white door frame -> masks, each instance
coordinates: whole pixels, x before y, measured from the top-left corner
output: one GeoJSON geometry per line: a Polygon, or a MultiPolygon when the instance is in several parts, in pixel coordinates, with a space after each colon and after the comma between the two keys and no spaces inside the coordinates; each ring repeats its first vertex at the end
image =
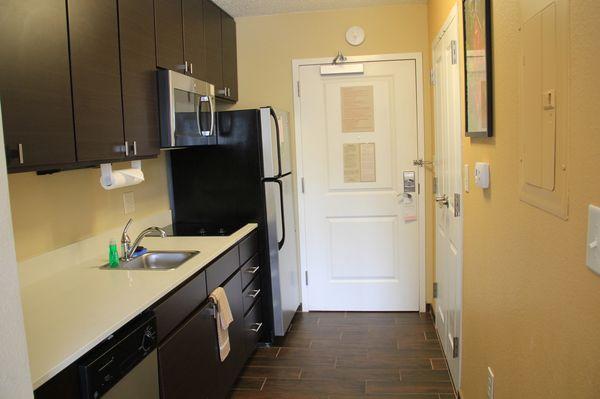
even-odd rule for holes
{"type": "MultiPolygon", "coordinates": [[[[463,274],[464,250],[464,218],[465,214],[464,199],[464,183],[465,175],[462,176],[463,185],[461,195],[462,202],[461,207],[461,216],[462,220],[461,233],[460,263],[458,273],[458,278],[460,282],[461,310],[460,327],[461,336],[459,338],[459,352],[458,381],[453,381],[457,392],[461,389],[463,342],[462,337],[463,328],[462,307],[463,299],[462,301],[463,292],[462,288],[463,274]]],[[[450,11],[442,27],[435,37],[431,45],[432,53],[431,57],[432,65],[435,61],[435,48],[449,28],[452,22],[456,19],[457,25],[458,49],[459,75],[462,73],[464,58],[462,57],[463,51],[461,44],[463,45],[460,29],[460,22],[458,5],[455,4],[450,11]]],[[[463,110],[462,98],[458,118],[462,131],[464,111],[463,110]]],[[[461,160],[461,165],[464,160],[462,146],[458,150],[461,160]]],[[[463,87],[464,83],[460,75],[458,79],[460,87],[463,87]]],[[[435,144],[435,120],[433,125],[434,133],[433,131],[434,142],[435,144]]],[[[434,280],[436,277],[436,273],[434,273],[434,280]]],[[[435,108],[435,101],[433,101],[434,106],[435,108]]],[[[433,217],[436,218],[435,212],[433,217]]]]}
{"type": "MultiPolygon", "coordinates": [[[[307,251],[305,205],[305,201],[302,192],[302,179],[303,175],[302,152],[301,106],[298,88],[300,66],[331,64],[333,58],[316,58],[312,59],[292,59],[292,66],[294,107],[295,150],[297,177],[298,224],[299,250],[301,274],[301,287],[303,310],[307,311],[310,307],[308,291],[309,287],[306,280],[308,269],[305,255],[307,251]]],[[[416,64],[417,103],[418,159],[424,159],[424,121],[422,53],[398,53],[392,54],[357,56],[347,57],[347,63],[384,61],[396,61],[413,60],[416,64]]],[[[419,234],[419,312],[426,312],[426,279],[425,256],[425,199],[426,195],[425,172],[422,167],[418,172],[418,184],[420,185],[418,226],[419,234]]]]}

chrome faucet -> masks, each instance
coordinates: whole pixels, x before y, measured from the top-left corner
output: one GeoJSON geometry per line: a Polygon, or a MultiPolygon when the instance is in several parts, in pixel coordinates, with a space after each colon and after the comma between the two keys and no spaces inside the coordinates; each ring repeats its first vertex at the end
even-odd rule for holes
{"type": "Polygon", "coordinates": [[[124,229],[122,234],[121,241],[122,254],[121,261],[130,261],[133,257],[134,252],[144,237],[148,236],[152,236],[164,238],[167,236],[166,232],[162,229],[158,227],[150,227],[142,231],[137,237],[132,244],[129,236],[127,232],[133,220],[130,218],[124,229]]]}

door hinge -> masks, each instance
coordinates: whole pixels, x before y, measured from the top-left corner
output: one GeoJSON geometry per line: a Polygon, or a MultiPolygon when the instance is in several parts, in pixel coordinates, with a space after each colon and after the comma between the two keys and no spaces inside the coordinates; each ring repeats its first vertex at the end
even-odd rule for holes
{"type": "Polygon", "coordinates": [[[456,65],[458,62],[458,48],[457,41],[453,40],[451,42],[451,51],[452,65],[456,65]]]}
{"type": "Polygon", "coordinates": [[[303,176],[301,179],[301,191],[304,195],[305,191],[305,182],[303,176]]]}
{"type": "Polygon", "coordinates": [[[430,79],[431,85],[436,85],[436,81],[435,76],[436,78],[435,72],[436,71],[432,68],[430,72],[430,79]]]}
{"type": "Polygon", "coordinates": [[[300,82],[301,81],[297,81],[297,96],[300,97],[301,97],[300,82]]]}
{"type": "Polygon", "coordinates": [[[308,280],[309,282],[308,277],[308,271],[305,271],[305,285],[309,286],[308,285],[308,280]]]}
{"type": "Polygon", "coordinates": [[[453,337],[453,358],[455,358],[459,357],[459,345],[460,345],[459,341],[459,337],[453,337]]]}
{"type": "Polygon", "coordinates": [[[420,194],[421,190],[420,189],[420,183],[418,183],[417,186],[417,194],[421,195],[420,194]]]}
{"type": "Polygon", "coordinates": [[[438,284],[439,283],[435,282],[433,284],[433,298],[438,298],[438,284]]]}
{"type": "Polygon", "coordinates": [[[456,217],[460,217],[461,215],[461,196],[459,193],[455,193],[454,196],[454,216],[456,217]]]}

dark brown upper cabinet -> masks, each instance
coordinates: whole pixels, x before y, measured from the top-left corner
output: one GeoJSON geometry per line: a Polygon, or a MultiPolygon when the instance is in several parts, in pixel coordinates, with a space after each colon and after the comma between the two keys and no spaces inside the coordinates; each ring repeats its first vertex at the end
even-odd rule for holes
{"type": "Polygon", "coordinates": [[[119,5],[119,22],[123,113],[123,124],[128,157],[153,156],[159,154],[160,146],[156,69],[156,47],[154,21],[154,0],[120,0],[119,5]]]}
{"type": "Polygon", "coordinates": [[[209,0],[204,0],[204,15],[206,51],[206,81],[213,84],[218,96],[218,91],[222,89],[223,76],[222,63],[222,48],[221,25],[221,9],[209,0]]]}
{"type": "Polygon", "coordinates": [[[113,0],[68,0],[73,102],[77,155],[78,161],[98,161],[122,159],[125,154],[121,92],[121,85],[117,2],[113,0]]]}
{"type": "Polygon", "coordinates": [[[223,11],[221,11],[222,52],[222,87],[217,89],[224,89],[225,92],[223,98],[233,101],[238,101],[237,61],[236,28],[235,19],[223,11]]]}
{"type": "Polygon", "coordinates": [[[161,68],[183,72],[180,68],[184,63],[183,21],[182,16],[182,0],[155,0],[155,14],[157,66],[161,68]]]}
{"type": "Polygon", "coordinates": [[[188,63],[188,74],[198,79],[206,80],[205,52],[204,21],[204,13],[203,0],[182,0],[183,8],[183,21],[184,51],[185,59],[188,63]]]}
{"type": "Polygon", "coordinates": [[[156,30],[157,52],[157,66],[162,68],[181,72],[199,79],[206,80],[205,67],[204,9],[202,0],[156,0],[156,30]]]}
{"type": "Polygon", "coordinates": [[[8,167],[10,171],[34,169],[39,166],[75,162],[75,150],[69,64],[67,21],[66,5],[64,0],[20,0],[0,2],[0,99],[8,167]]]}

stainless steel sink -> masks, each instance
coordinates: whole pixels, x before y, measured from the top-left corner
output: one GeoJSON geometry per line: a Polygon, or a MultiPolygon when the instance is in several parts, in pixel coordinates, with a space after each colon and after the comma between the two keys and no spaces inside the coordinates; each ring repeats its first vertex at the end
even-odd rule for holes
{"type": "Polygon", "coordinates": [[[201,252],[199,251],[150,251],[142,255],[127,261],[121,261],[118,267],[111,267],[107,264],[101,267],[102,269],[141,270],[168,270],[176,268],[195,256],[201,252]]]}

